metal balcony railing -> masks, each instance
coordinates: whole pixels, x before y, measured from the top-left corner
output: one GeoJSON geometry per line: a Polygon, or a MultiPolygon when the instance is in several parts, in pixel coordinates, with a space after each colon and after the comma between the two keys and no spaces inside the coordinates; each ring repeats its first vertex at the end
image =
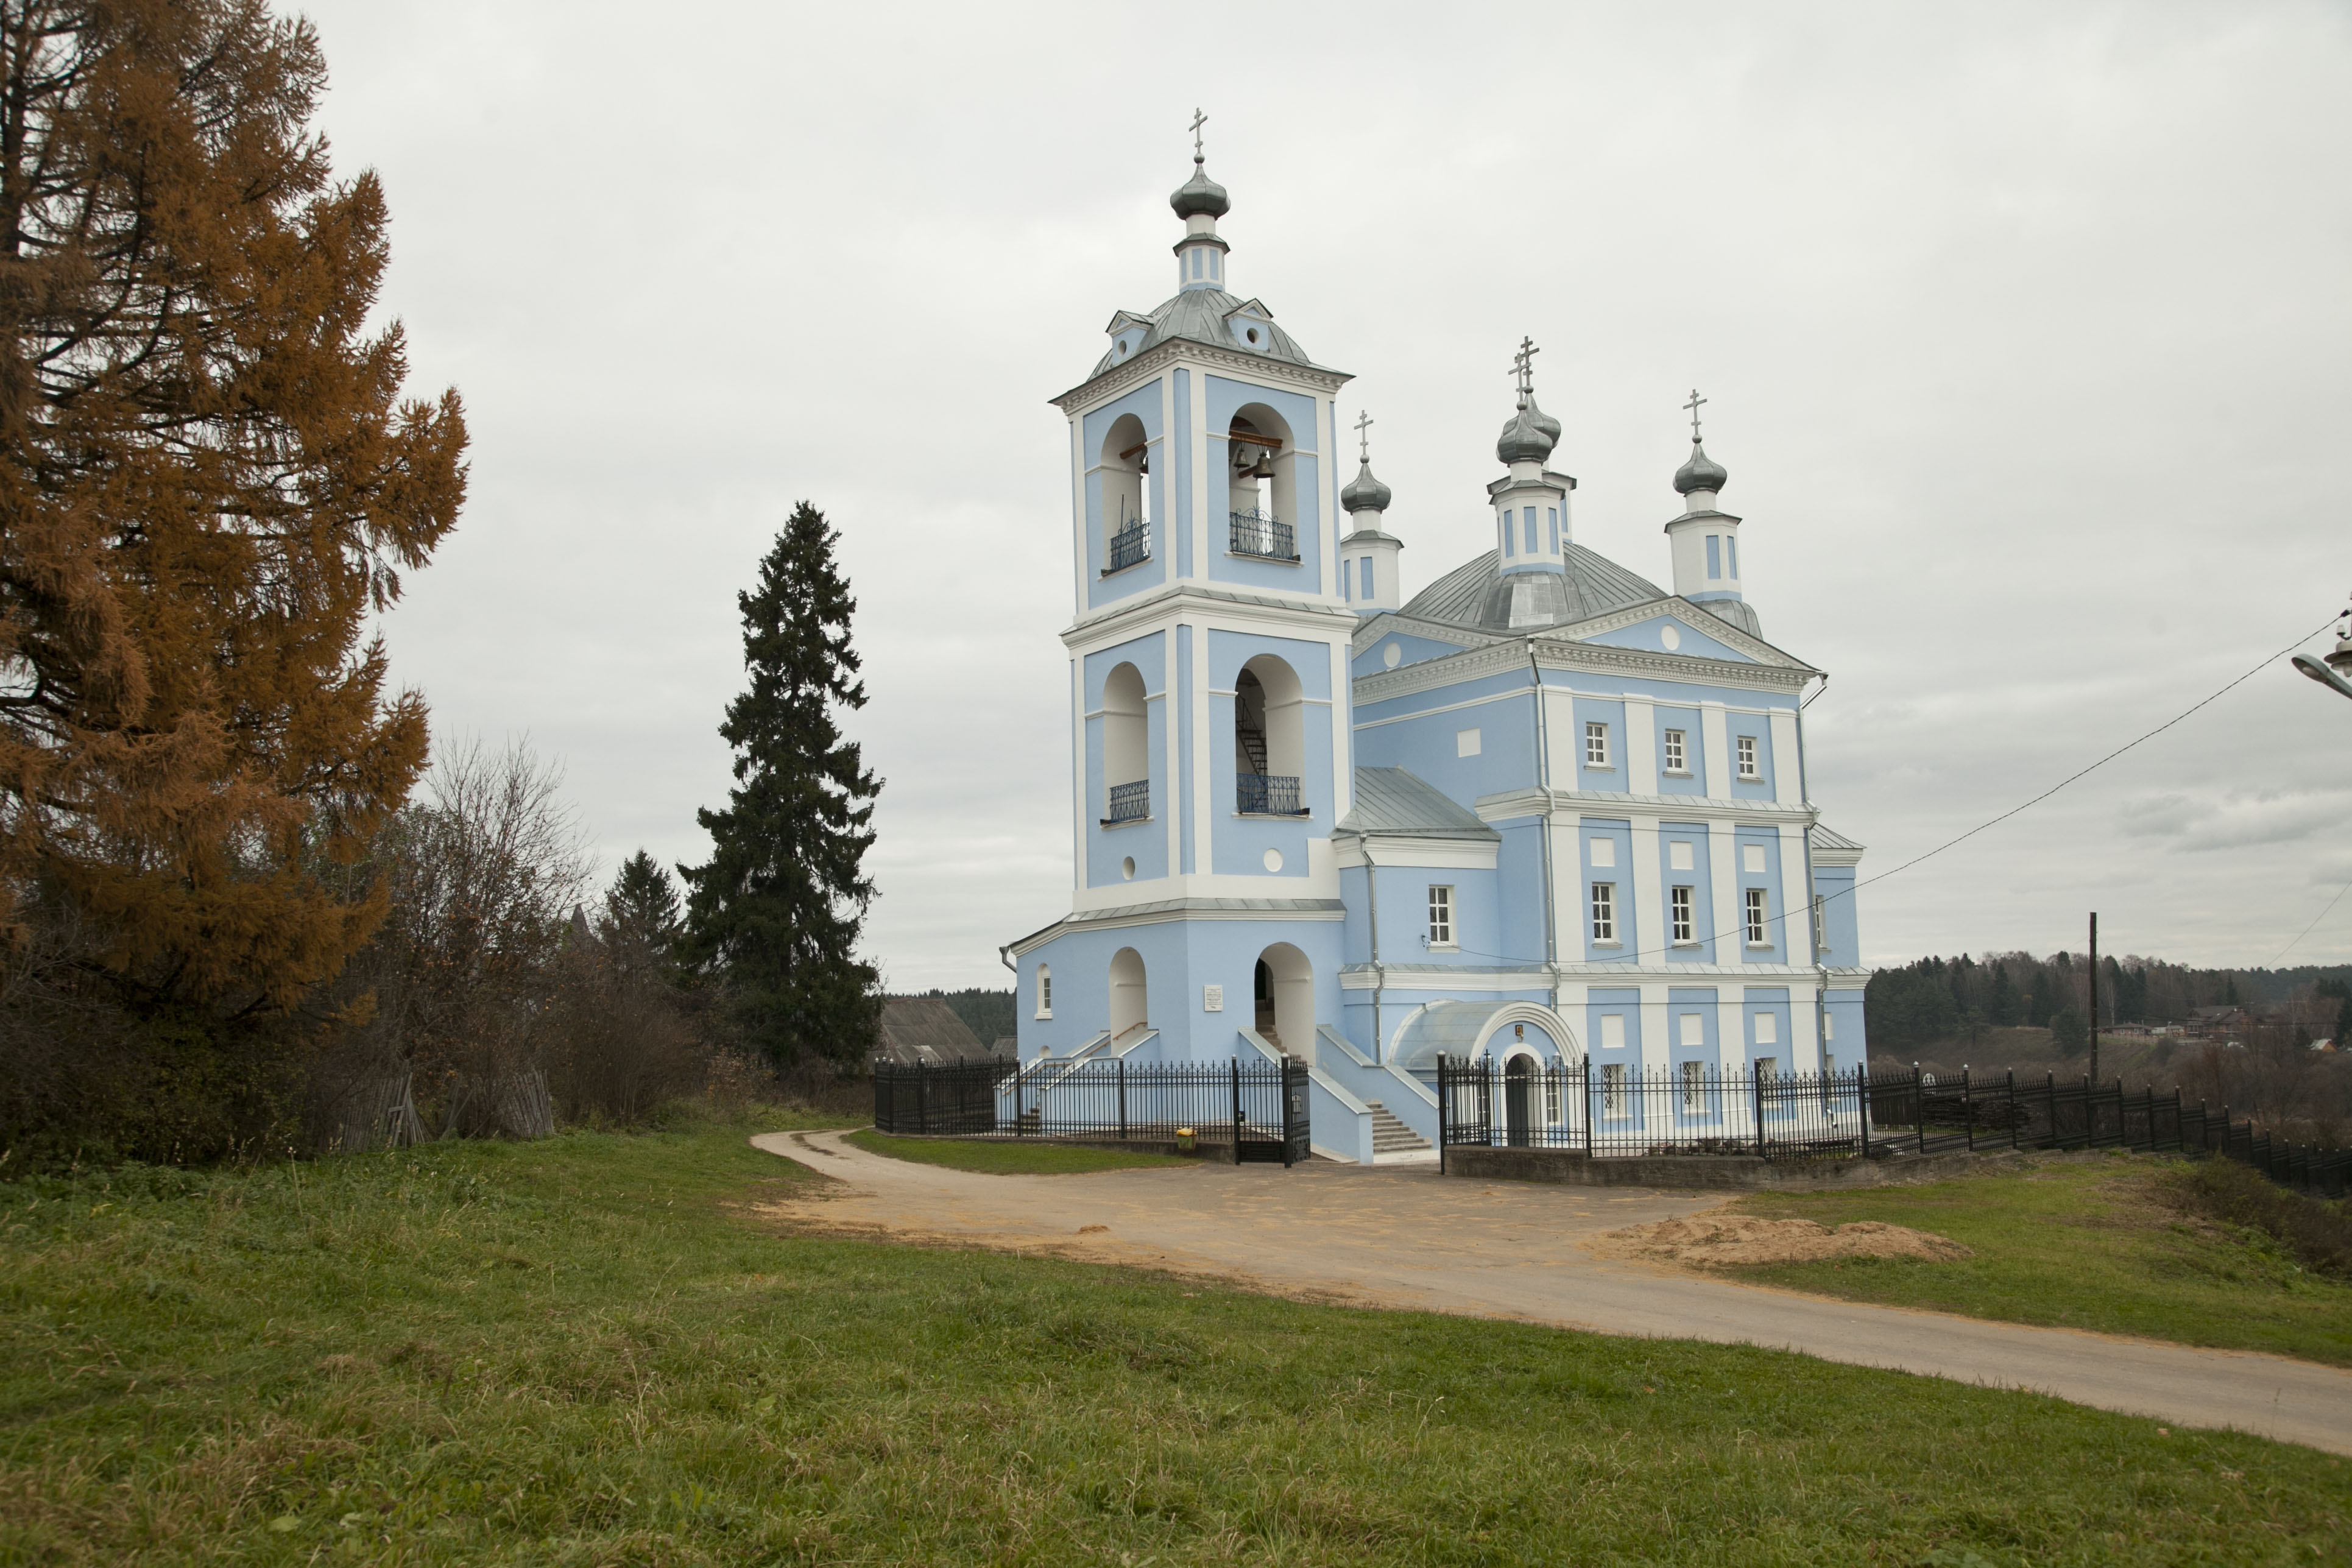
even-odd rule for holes
{"type": "Polygon", "coordinates": [[[1298,561],[1293,527],[1263,511],[1230,511],[1229,552],[1276,561],[1293,562],[1298,561]]]}
{"type": "Polygon", "coordinates": [[[1237,810],[1243,814],[1260,815],[1303,816],[1308,814],[1301,799],[1301,780],[1295,776],[1264,774],[1243,773],[1237,774],[1237,810]]]}
{"type": "Polygon", "coordinates": [[[1148,526],[1140,521],[1112,533],[1108,542],[1108,561],[1103,574],[1108,575],[1145,561],[1150,557],[1150,539],[1148,526]]]}
{"type": "Polygon", "coordinates": [[[1143,819],[1150,816],[1150,784],[1148,780],[1110,786],[1108,793],[1108,812],[1104,820],[1108,825],[1143,819]]]}

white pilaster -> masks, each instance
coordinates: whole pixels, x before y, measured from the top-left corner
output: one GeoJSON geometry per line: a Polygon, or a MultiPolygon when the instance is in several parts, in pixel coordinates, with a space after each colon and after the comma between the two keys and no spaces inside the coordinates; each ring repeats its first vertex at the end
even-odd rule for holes
{"type": "Polygon", "coordinates": [[[1649,982],[1640,987],[1642,1077],[1662,1076],[1668,1070],[1673,1045],[1667,983],[1649,982]]]}
{"type": "Polygon", "coordinates": [[[1635,963],[1646,966],[1664,963],[1669,942],[1664,900],[1658,820],[1654,815],[1635,814],[1631,832],[1632,874],[1636,906],[1635,963]]]}
{"type": "Polygon", "coordinates": [[[1702,717],[1701,723],[1706,795],[1720,800],[1730,796],[1731,766],[1726,706],[1718,701],[1706,701],[1701,704],[1702,717]]]}
{"type": "Polygon", "coordinates": [[[1705,934],[1709,940],[1708,962],[1723,968],[1736,968],[1744,961],[1743,911],[1739,909],[1736,841],[1733,823],[1718,820],[1707,824],[1709,870],[1713,912],[1712,929],[1705,934]]]}
{"type": "Polygon", "coordinates": [[[1787,961],[1793,965],[1811,965],[1815,960],[1811,889],[1805,886],[1805,828],[1800,824],[1782,824],[1780,828],[1780,906],[1784,914],[1787,961]]]}
{"type": "Polygon", "coordinates": [[[1798,719],[1795,711],[1776,709],[1770,714],[1770,728],[1776,802],[1790,805],[1802,804],[1802,795],[1798,719]]]}
{"type": "Polygon", "coordinates": [[[1628,696],[1623,701],[1625,733],[1622,751],[1627,769],[1627,789],[1635,795],[1654,795],[1658,793],[1656,745],[1657,733],[1653,703],[1648,700],[1628,696]]]}

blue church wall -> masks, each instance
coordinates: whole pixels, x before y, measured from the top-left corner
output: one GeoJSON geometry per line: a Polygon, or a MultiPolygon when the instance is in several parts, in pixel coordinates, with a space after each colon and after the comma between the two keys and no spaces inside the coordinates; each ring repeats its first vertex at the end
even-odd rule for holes
{"type": "Polygon", "coordinates": [[[1128,879],[1121,862],[1131,857],[1136,862],[1134,880],[1167,876],[1166,813],[1177,804],[1166,798],[1169,776],[1164,641],[1154,634],[1087,656],[1084,664],[1084,698],[1086,704],[1087,852],[1087,887],[1098,887],[1128,879]],[[1109,827],[1101,825],[1108,805],[1104,768],[1104,688],[1110,672],[1123,663],[1135,666],[1145,689],[1145,727],[1150,800],[1147,818],[1109,827]]]}
{"type": "MultiPolygon", "coordinates": [[[[1526,816],[1490,824],[1501,836],[1494,878],[1496,915],[1492,942],[1480,945],[1478,962],[1490,963],[1495,960],[1538,963],[1546,961],[1542,833],[1538,820],[1526,816]]],[[[1576,951],[1572,930],[1554,933],[1562,957],[1576,951]]]]}
{"type": "MultiPolygon", "coordinates": [[[[1582,934],[1581,951],[1587,963],[1636,963],[1639,912],[1635,898],[1631,822],[1600,821],[1589,817],[1582,820],[1576,844],[1583,871],[1584,898],[1580,908],[1559,912],[1562,921],[1574,921],[1582,934]],[[1594,888],[1599,883],[1612,887],[1613,938],[1604,942],[1594,937],[1594,888]],[[1601,846],[1607,846],[1604,865],[1601,846]]],[[[1562,941],[1563,952],[1580,951],[1575,942],[1562,941]]]]}
{"type": "Polygon", "coordinates": [[[1827,993],[1826,1021],[1828,1038],[1822,1043],[1824,1055],[1839,1071],[1848,1071],[1867,1062],[1864,993],[1859,990],[1832,990],[1827,993]]]}
{"type": "Polygon", "coordinates": [[[1328,837],[1333,824],[1334,773],[1328,706],[1331,696],[1328,647],[1302,640],[1213,630],[1209,634],[1211,802],[1212,841],[1209,870],[1220,874],[1305,878],[1307,871],[1307,839],[1328,837]],[[1284,660],[1299,680],[1304,701],[1299,714],[1302,746],[1301,797],[1308,815],[1292,817],[1238,815],[1234,687],[1244,666],[1251,659],[1268,653],[1284,660]],[[1283,862],[1278,871],[1269,872],[1263,859],[1267,849],[1278,851],[1283,862]]]}
{"type": "Polygon", "coordinates": [[[1752,664],[1758,661],[1676,617],[1662,616],[1582,639],[1594,644],[1663,652],[1671,651],[1684,657],[1711,658],[1735,663],[1752,664]],[[1677,629],[1678,646],[1667,650],[1662,634],[1670,624],[1677,629]]]}
{"type": "Polygon", "coordinates": [[[1588,991],[1585,1023],[1585,1041],[1591,1061],[1604,1066],[1612,1063],[1623,1066],[1629,1075],[1639,1072],[1643,1053],[1641,994],[1637,988],[1614,988],[1596,986],[1588,991]]]}
{"type": "MultiPolygon", "coordinates": [[[[1342,870],[1342,897],[1348,906],[1348,962],[1372,963],[1370,910],[1373,907],[1367,882],[1378,889],[1379,961],[1388,963],[1435,964],[1477,969],[1492,963],[1491,955],[1507,954],[1497,909],[1497,869],[1423,867],[1383,863],[1372,879],[1364,867],[1342,870]],[[1452,887],[1454,942],[1449,948],[1429,942],[1428,897],[1432,886],[1452,887]]],[[[1531,957],[1541,958],[1539,941],[1531,957]]]]}
{"type": "Polygon", "coordinates": [[[1169,510],[1164,501],[1168,444],[1162,438],[1162,385],[1155,380],[1085,416],[1080,423],[1080,457],[1086,470],[1087,605],[1095,608],[1155,586],[1168,580],[1169,510]],[[1151,522],[1150,558],[1113,575],[1104,576],[1109,530],[1105,528],[1101,457],[1102,445],[1112,425],[1128,414],[1140,421],[1150,447],[1152,472],[1145,476],[1151,522]]]}
{"type": "Polygon", "coordinates": [[[1170,532],[1173,546],[1171,553],[1178,577],[1192,575],[1197,571],[1192,560],[1193,538],[1193,476],[1191,466],[1193,448],[1192,425],[1191,370],[1178,367],[1173,374],[1174,438],[1169,443],[1174,506],[1169,515],[1174,521],[1170,532]]]}
{"type": "Polygon", "coordinates": [[[1780,964],[1788,949],[1785,917],[1809,918],[1809,909],[1792,910],[1783,907],[1786,884],[1781,878],[1780,835],[1772,828],[1738,827],[1734,833],[1735,874],[1741,907],[1727,912],[1723,930],[1738,926],[1738,933],[1733,941],[1745,963],[1780,964]],[[1765,942],[1759,946],[1748,943],[1745,921],[1746,889],[1765,889],[1765,942]],[[1750,849],[1761,847],[1764,868],[1760,872],[1749,869],[1750,849]]]}
{"type": "Polygon", "coordinates": [[[1705,795],[1706,771],[1701,710],[1659,704],[1653,707],[1654,731],[1652,754],[1659,760],[1655,788],[1659,794],[1705,795]],[[1685,771],[1678,775],[1664,772],[1664,734],[1667,730],[1680,730],[1684,736],[1685,771]]]}
{"type": "Polygon", "coordinates": [[[1692,928],[1696,946],[1675,946],[1672,926],[1671,892],[1661,892],[1670,901],[1663,929],[1667,944],[1664,959],[1668,963],[1715,964],[1718,934],[1727,928],[1719,922],[1712,900],[1713,883],[1709,832],[1704,824],[1661,823],[1657,836],[1661,889],[1685,885],[1692,889],[1693,914],[1692,928]],[[1690,844],[1693,866],[1679,870],[1673,866],[1673,853],[1675,843],[1690,844]]]}
{"type": "Polygon", "coordinates": [[[1146,1020],[1160,1036],[1149,1056],[1157,1060],[1226,1059],[1244,1046],[1238,1031],[1254,1026],[1254,971],[1262,952],[1279,942],[1299,948],[1313,970],[1316,1018],[1336,1025],[1342,1014],[1339,977],[1341,929],[1337,921],[1170,921],[1098,930],[1083,928],[1064,933],[1022,958],[1016,1011],[1021,1055],[1034,1058],[1042,1046],[1061,1056],[1103,1035],[1110,1020],[1109,964],[1120,949],[1133,949],[1145,963],[1146,1020]],[[1036,973],[1041,963],[1051,968],[1055,1006],[1051,1019],[1035,1018],[1036,973]],[[1223,1010],[1206,1012],[1204,986],[1223,985],[1223,1010]]]}
{"type": "Polygon", "coordinates": [[[1358,677],[1376,675],[1386,669],[1447,657],[1464,651],[1458,645],[1400,632],[1391,632],[1356,656],[1351,664],[1351,673],[1358,677]],[[1391,644],[1399,648],[1399,658],[1394,667],[1387,663],[1387,649],[1391,644]]]}
{"type": "Polygon", "coordinates": [[[1791,1040],[1790,992],[1784,987],[1744,987],[1742,1002],[1742,1026],[1746,1038],[1746,1063],[1751,1069],[1759,1059],[1772,1058],[1782,1073],[1797,1070],[1791,1040]],[[1769,1019],[1770,1040],[1764,1039],[1764,1019],[1769,1019]]]}
{"type": "Polygon", "coordinates": [[[1829,967],[1859,967],[1858,921],[1853,891],[1855,875],[1853,868],[1816,865],[1814,871],[1814,895],[1823,900],[1822,920],[1826,937],[1820,961],[1829,967]]]}
{"type": "Polygon", "coordinates": [[[1175,706],[1178,733],[1178,782],[1171,808],[1180,811],[1181,874],[1196,874],[1195,812],[1192,799],[1196,738],[1193,732],[1194,683],[1192,649],[1195,627],[1181,623],[1177,627],[1178,700],[1175,706]]]}
{"type": "MultiPolygon", "coordinates": [[[[1213,437],[1227,431],[1236,412],[1248,404],[1260,404],[1275,411],[1288,426],[1286,450],[1292,453],[1292,508],[1298,515],[1278,519],[1291,525],[1299,559],[1295,564],[1234,555],[1227,550],[1229,507],[1217,492],[1209,497],[1210,546],[1207,576],[1213,580],[1292,593],[1320,594],[1325,544],[1321,510],[1317,405],[1313,397],[1210,374],[1204,376],[1207,405],[1207,427],[1213,437]]],[[[1213,463],[1231,462],[1225,441],[1212,439],[1209,455],[1213,463]]]]}
{"type": "Polygon", "coordinates": [[[1577,781],[1572,787],[1582,790],[1622,793],[1628,791],[1624,703],[1579,697],[1573,700],[1572,732],[1569,738],[1577,763],[1577,781]],[[1591,764],[1586,739],[1588,723],[1601,722],[1607,726],[1607,764],[1600,766],[1591,764]]]}
{"type": "Polygon", "coordinates": [[[1727,744],[1732,751],[1728,760],[1732,797],[1768,800],[1775,798],[1775,774],[1770,719],[1765,714],[1735,711],[1727,714],[1727,744]],[[1743,780],[1738,772],[1739,742],[1743,736],[1752,736],[1756,742],[1759,779],[1743,780]]]}
{"type": "Polygon", "coordinates": [[[1405,767],[1456,801],[1469,806],[1481,796],[1532,787],[1537,778],[1534,742],[1534,710],[1524,674],[1503,673],[1495,677],[1357,708],[1355,734],[1356,765],[1405,767]]]}
{"type": "Polygon", "coordinates": [[[1674,988],[1667,991],[1667,1038],[1664,1054],[1671,1071],[1679,1072],[1681,1063],[1696,1060],[1713,1068],[1720,1059],[1719,995],[1714,988],[1674,988]]]}

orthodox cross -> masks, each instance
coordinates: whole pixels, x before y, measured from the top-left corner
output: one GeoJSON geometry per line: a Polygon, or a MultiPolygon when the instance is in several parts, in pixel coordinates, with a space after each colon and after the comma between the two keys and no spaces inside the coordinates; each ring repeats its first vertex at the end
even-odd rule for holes
{"type": "Polygon", "coordinates": [[[1201,129],[1205,122],[1206,116],[1197,106],[1194,118],[1190,127],[1195,137],[1195,163],[1202,162],[1202,151],[1201,129]]]}
{"type": "Polygon", "coordinates": [[[1682,406],[1692,415],[1693,438],[1695,445],[1700,441],[1700,422],[1697,409],[1708,401],[1700,395],[1696,388],[1693,388],[1691,395],[1691,400],[1682,406]]]}
{"type": "Polygon", "coordinates": [[[1360,409],[1360,417],[1355,426],[1360,435],[1360,462],[1369,465],[1368,429],[1375,422],[1370,419],[1367,412],[1360,409]]]}
{"type": "Polygon", "coordinates": [[[1532,356],[1540,351],[1533,342],[1531,337],[1523,337],[1522,342],[1514,357],[1513,369],[1517,384],[1517,390],[1524,396],[1532,394],[1532,356]]]}

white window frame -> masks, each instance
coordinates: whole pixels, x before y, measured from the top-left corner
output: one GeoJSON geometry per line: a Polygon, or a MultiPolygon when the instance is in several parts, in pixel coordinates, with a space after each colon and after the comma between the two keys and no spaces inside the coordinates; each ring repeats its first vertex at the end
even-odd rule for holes
{"type": "Polygon", "coordinates": [[[1704,1064],[1697,1060],[1686,1060],[1679,1065],[1682,1111],[1686,1115],[1696,1115],[1703,1110],[1704,1090],[1704,1064]]]}
{"type": "Polygon", "coordinates": [[[1675,885],[1670,890],[1670,905],[1672,939],[1677,945],[1697,945],[1695,936],[1695,888],[1685,885],[1675,885]]]}
{"type": "Polygon", "coordinates": [[[1049,1021],[1052,1017],[1052,978],[1049,965],[1041,963],[1035,972],[1035,1005],[1034,1018],[1049,1021]]]}
{"type": "Polygon", "coordinates": [[[1605,721],[1588,721],[1585,725],[1585,766],[1590,769],[1611,769],[1609,741],[1609,726],[1605,721]]]}
{"type": "Polygon", "coordinates": [[[1828,945],[1826,931],[1825,897],[1817,894],[1812,900],[1813,945],[1817,955],[1827,950],[1828,945]]]}
{"type": "Polygon", "coordinates": [[[1765,1057],[1755,1059],[1754,1071],[1759,1079],[1777,1078],[1778,1074],[1778,1058],[1774,1057],[1765,1057]]]}
{"type": "Polygon", "coordinates": [[[1429,885],[1427,898],[1428,938],[1432,949],[1453,949],[1456,947],[1454,932],[1454,888],[1451,885],[1429,885]]]}
{"type": "Polygon", "coordinates": [[[1604,1117],[1622,1118],[1627,1115],[1625,1090],[1626,1069],[1623,1063],[1603,1064],[1601,1070],[1601,1112],[1604,1117]]]}
{"type": "Polygon", "coordinates": [[[1664,731],[1663,746],[1664,770],[1667,774],[1677,776],[1689,776],[1685,730],[1671,728],[1664,731]]]}
{"type": "Polygon", "coordinates": [[[1543,1118],[1547,1124],[1557,1125],[1563,1121],[1563,1099],[1559,1073],[1551,1068],[1545,1068],[1542,1072],[1543,1098],[1543,1118]]]}
{"type": "Polygon", "coordinates": [[[1767,938],[1769,921],[1768,889],[1752,887],[1743,889],[1743,899],[1747,945],[1750,947],[1769,947],[1772,945],[1767,938]]]}
{"type": "Polygon", "coordinates": [[[1619,945],[1614,931],[1616,921],[1614,883],[1596,881],[1591,885],[1591,941],[1598,945],[1619,945]]]}
{"type": "Polygon", "coordinates": [[[1761,780],[1758,738],[1752,735],[1739,735],[1738,739],[1738,778],[1744,782],[1757,782],[1761,780]]]}

